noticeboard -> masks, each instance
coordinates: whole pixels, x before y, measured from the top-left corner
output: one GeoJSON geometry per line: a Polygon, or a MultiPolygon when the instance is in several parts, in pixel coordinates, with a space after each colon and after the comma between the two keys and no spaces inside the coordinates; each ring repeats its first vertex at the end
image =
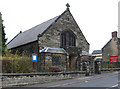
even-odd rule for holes
{"type": "Polygon", "coordinates": [[[35,54],[32,55],[32,60],[33,62],[37,62],[37,55],[35,54]]]}
{"type": "Polygon", "coordinates": [[[110,56],[109,58],[109,62],[118,62],[118,56],[110,56]]]}

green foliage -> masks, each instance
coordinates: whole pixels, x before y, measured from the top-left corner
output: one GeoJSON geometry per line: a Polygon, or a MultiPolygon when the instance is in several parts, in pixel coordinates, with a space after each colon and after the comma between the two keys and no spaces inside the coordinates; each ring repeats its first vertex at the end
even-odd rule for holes
{"type": "Polygon", "coordinates": [[[1,50],[4,55],[5,52],[6,44],[5,44],[7,40],[5,37],[6,33],[5,35],[4,27],[5,28],[3,25],[2,14],[0,12],[0,52],[1,50]]]}
{"type": "Polygon", "coordinates": [[[11,51],[5,50],[5,53],[2,58],[2,69],[3,73],[28,73],[36,71],[33,69],[33,64],[31,55],[30,57],[28,57],[23,54],[20,56],[17,54],[14,55],[9,52],[11,51]]]}
{"type": "Polygon", "coordinates": [[[116,67],[115,64],[109,64],[109,66],[108,64],[109,68],[115,68],[116,67]]]}

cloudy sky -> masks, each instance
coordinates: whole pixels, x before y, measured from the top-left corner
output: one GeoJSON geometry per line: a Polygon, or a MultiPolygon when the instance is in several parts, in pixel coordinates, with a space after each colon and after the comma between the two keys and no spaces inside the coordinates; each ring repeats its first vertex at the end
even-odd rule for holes
{"type": "Polygon", "coordinates": [[[65,4],[68,3],[70,4],[70,10],[72,14],[79,26],[85,36],[87,40],[90,44],[90,53],[94,50],[98,50],[102,48],[111,38],[111,32],[114,31],[118,31],[118,1],[120,0],[0,0],[0,12],[2,13],[2,17],[4,21],[5,30],[6,34],[6,38],[8,38],[8,42],[17,34],[21,31],[24,31],[29,29],[39,24],[63,13],[66,9],[66,8],[65,4]]]}

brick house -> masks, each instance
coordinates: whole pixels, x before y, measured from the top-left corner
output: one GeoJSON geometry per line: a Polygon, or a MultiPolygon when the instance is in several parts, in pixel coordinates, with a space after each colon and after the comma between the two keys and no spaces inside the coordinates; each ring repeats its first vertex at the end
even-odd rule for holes
{"type": "Polygon", "coordinates": [[[36,54],[38,54],[38,61],[37,63],[39,71],[41,71],[42,70],[40,66],[45,66],[49,61],[49,64],[54,64],[53,61],[59,60],[59,61],[63,60],[63,61],[67,67],[71,68],[71,70],[80,70],[80,64],[82,51],[90,52],[89,51],[89,44],[86,39],[78,25],[71,13],[68,6],[67,6],[66,10],[60,15],[53,18],[47,21],[32,28],[26,31],[22,32],[21,32],[14,37],[7,45],[7,48],[12,50],[13,53],[15,53],[17,49],[19,53],[22,53],[23,51],[27,54],[31,54],[30,55],[34,52],[36,54]],[[63,48],[66,51],[64,52],[63,53],[63,48]],[[62,53],[61,51],[62,49],[62,53]],[[64,54],[65,53],[67,54],[64,54]]]}

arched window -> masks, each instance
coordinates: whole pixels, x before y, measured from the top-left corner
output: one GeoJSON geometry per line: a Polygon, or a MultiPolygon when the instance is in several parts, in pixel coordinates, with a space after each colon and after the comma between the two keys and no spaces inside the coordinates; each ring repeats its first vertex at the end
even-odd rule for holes
{"type": "Polygon", "coordinates": [[[66,31],[62,33],[61,36],[61,47],[68,46],[76,46],[76,39],[74,33],[71,31],[66,31]]]}

